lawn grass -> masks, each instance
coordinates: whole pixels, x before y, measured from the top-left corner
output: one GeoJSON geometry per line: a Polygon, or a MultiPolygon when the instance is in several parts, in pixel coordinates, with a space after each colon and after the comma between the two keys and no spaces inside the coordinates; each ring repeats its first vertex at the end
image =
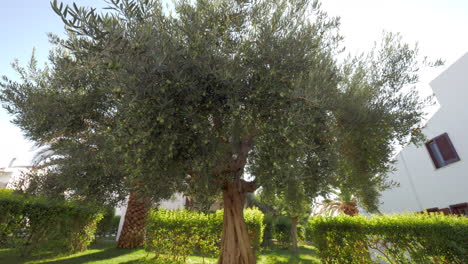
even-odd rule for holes
{"type": "MultiPolygon", "coordinates": [[[[154,254],[146,252],[142,249],[119,249],[115,248],[115,242],[111,241],[98,241],[92,245],[90,249],[84,252],[66,256],[54,256],[49,252],[42,252],[29,257],[20,257],[18,251],[14,249],[0,249],[0,264],[6,264],[80,264],[84,263],[89,264],[145,264],[168,263],[159,261],[154,259],[154,254]]],[[[320,262],[313,247],[309,246],[301,246],[299,250],[298,254],[294,254],[290,251],[286,249],[263,250],[258,257],[258,264],[290,263],[319,264],[320,262]]],[[[194,256],[190,256],[185,263],[200,264],[214,264],[217,260],[214,258],[205,258],[194,256]]]]}
{"type": "Polygon", "coordinates": [[[316,249],[313,246],[301,245],[297,254],[293,254],[290,250],[286,249],[265,250],[261,252],[261,253],[258,257],[258,263],[261,264],[287,263],[298,264],[321,264],[320,259],[318,258],[316,249]]]}

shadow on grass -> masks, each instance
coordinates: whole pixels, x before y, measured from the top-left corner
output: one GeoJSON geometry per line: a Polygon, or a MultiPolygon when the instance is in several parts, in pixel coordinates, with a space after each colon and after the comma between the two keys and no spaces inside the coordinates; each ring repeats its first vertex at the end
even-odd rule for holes
{"type": "Polygon", "coordinates": [[[294,253],[287,249],[280,249],[268,250],[262,251],[261,255],[259,258],[259,263],[264,264],[284,263],[299,264],[319,264],[321,263],[317,255],[317,251],[314,247],[308,246],[301,246],[298,252],[294,253]]]}
{"type": "Polygon", "coordinates": [[[101,250],[94,253],[68,257],[67,258],[42,262],[40,263],[49,264],[76,264],[85,263],[93,261],[97,261],[115,258],[125,255],[130,254],[138,249],[125,249],[111,248],[107,248],[101,250]]]}
{"type": "Polygon", "coordinates": [[[119,264],[181,264],[185,263],[202,264],[208,264],[217,263],[217,259],[213,259],[207,258],[204,261],[202,257],[196,256],[190,256],[187,258],[187,262],[181,261],[167,261],[159,259],[154,258],[150,258],[144,257],[132,260],[126,262],[122,262],[119,264]]]}
{"type": "Polygon", "coordinates": [[[48,250],[45,249],[33,252],[32,255],[22,256],[19,249],[12,248],[0,249],[0,264],[19,264],[26,263],[34,262],[32,263],[38,262],[45,259],[53,259],[62,257],[66,257],[66,253],[60,253],[48,250]]]}
{"type": "Polygon", "coordinates": [[[119,249],[115,248],[115,242],[101,241],[93,244],[90,250],[83,252],[70,255],[59,254],[48,251],[37,252],[30,256],[24,257],[20,257],[20,252],[15,249],[0,249],[0,264],[12,264],[33,263],[38,262],[48,264],[78,264],[110,259],[129,254],[140,249],[119,249]]]}
{"type": "Polygon", "coordinates": [[[140,258],[141,259],[137,259],[126,262],[120,263],[123,264],[150,264],[167,263],[171,263],[169,262],[158,262],[158,261],[154,259],[140,258]]]}
{"type": "MultiPolygon", "coordinates": [[[[115,242],[105,242],[101,241],[92,245],[90,250],[72,255],[66,256],[52,256],[50,253],[42,252],[26,258],[20,258],[17,250],[11,249],[0,249],[0,264],[7,264],[39,263],[43,264],[70,264],[93,263],[97,262],[104,263],[139,264],[157,264],[182,263],[180,262],[168,262],[148,257],[148,253],[141,249],[119,249],[115,248],[115,242]]],[[[317,256],[317,252],[314,247],[308,246],[301,246],[298,253],[293,253],[289,250],[276,248],[262,251],[258,253],[258,264],[264,264],[288,263],[295,264],[319,264],[320,262],[317,256]]],[[[206,259],[194,256],[189,256],[190,263],[216,263],[216,258],[206,259]]]]}
{"type": "MultiPolygon", "coordinates": [[[[317,251],[314,247],[310,246],[301,246],[296,254],[287,249],[274,248],[269,250],[265,250],[258,253],[258,264],[275,264],[279,263],[298,264],[319,264],[321,263],[317,255],[317,251]]],[[[160,260],[144,258],[140,258],[120,263],[122,264],[180,264],[185,262],[169,262],[160,260]]],[[[193,263],[202,264],[217,263],[216,258],[209,259],[207,258],[204,262],[201,258],[193,256],[188,257],[188,262],[193,263]]]]}

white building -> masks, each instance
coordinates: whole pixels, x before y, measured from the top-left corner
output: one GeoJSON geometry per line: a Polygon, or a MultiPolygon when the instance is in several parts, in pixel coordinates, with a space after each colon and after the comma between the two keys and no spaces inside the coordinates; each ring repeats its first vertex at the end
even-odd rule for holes
{"type": "Polygon", "coordinates": [[[390,175],[391,179],[400,183],[400,187],[385,191],[382,196],[382,204],[379,209],[384,213],[388,213],[408,211],[421,211],[427,209],[434,211],[440,210],[455,213],[468,214],[468,84],[468,52],[434,80],[430,84],[439,102],[441,107],[428,122],[423,131],[429,141],[419,147],[408,145],[397,156],[396,170],[390,175]]]}
{"type": "Polygon", "coordinates": [[[27,166],[15,165],[16,158],[13,158],[10,162],[8,166],[4,168],[0,168],[0,188],[12,188],[15,181],[20,177],[22,173],[27,172],[31,167],[32,166],[27,166]]]}

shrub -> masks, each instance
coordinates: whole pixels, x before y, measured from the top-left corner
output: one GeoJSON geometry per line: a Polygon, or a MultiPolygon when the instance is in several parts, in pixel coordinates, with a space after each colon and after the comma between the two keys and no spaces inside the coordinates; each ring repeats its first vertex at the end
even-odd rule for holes
{"type": "Polygon", "coordinates": [[[110,233],[111,235],[113,234],[117,235],[119,225],[121,217],[122,216],[117,215],[115,216],[113,216],[109,229],[110,229],[110,233]]]}
{"type": "Polygon", "coordinates": [[[265,224],[264,234],[263,238],[262,247],[270,247],[273,237],[273,231],[274,233],[273,227],[273,223],[272,225],[273,220],[273,216],[269,215],[265,215],[263,221],[264,226],[265,224]]]}
{"type": "Polygon", "coordinates": [[[116,216],[115,213],[115,208],[111,207],[109,207],[104,210],[106,212],[104,212],[102,220],[98,223],[97,227],[96,236],[102,237],[111,236],[117,233],[120,220],[120,216],[116,216]]]}
{"type": "Polygon", "coordinates": [[[319,250],[319,254],[323,263],[378,263],[382,260],[391,263],[466,263],[468,250],[468,218],[456,216],[446,216],[439,214],[406,214],[404,215],[382,216],[375,216],[368,218],[361,216],[352,217],[344,215],[340,215],[336,217],[315,217],[310,220],[306,232],[306,238],[310,241],[314,241],[319,250]]]}
{"type": "Polygon", "coordinates": [[[291,225],[291,218],[287,216],[266,216],[264,219],[265,229],[264,246],[271,246],[270,241],[275,240],[281,247],[285,248],[289,247],[291,242],[291,237],[290,233],[291,225]]]}
{"type": "Polygon", "coordinates": [[[51,201],[41,197],[19,194],[7,189],[0,189],[0,246],[18,248],[22,255],[28,255],[33,251],[41,247],[46,247],[57,252],[59,251],[76,252],[86,250],[87,246],[93,241],[97,223],[102,217],[102,215],[97,207],[91,206],[75,201],[51,201]]]}
{"type": "MultiPolygon", "coordinates": [[[[146,250],[156,252],[156,257],[164,260],[179,261],[185,261],[186,257],[191,254],[197,253],[203,256],[214,256],[219,250],[223,224],[223,211],[220,210],[215,213],[206,214],[201,212],[187,211],[188,210],[177,211],[160,209],[151,211],[147,221],[147,233],[146,250]]],[[[257,209],[245,209],[244,215],[247,225],[249,234],[254,248],[258,248],[262,241],[264,227],[263,220],[263,213],[257,209]]]]}
{"type": "MultiPolygon", "coordinates": [[[[265,226],[263,222],[264,215],[259,209],[255,208],[249,208],[244,210],[244,217],[247,225],[248,233],[254,249],[258,250],[260,247],[263,241],[264,232],[265,226]]],[[[216,212],[222,223],[223,215],[223,211],[220,210],[216,212]]]]}

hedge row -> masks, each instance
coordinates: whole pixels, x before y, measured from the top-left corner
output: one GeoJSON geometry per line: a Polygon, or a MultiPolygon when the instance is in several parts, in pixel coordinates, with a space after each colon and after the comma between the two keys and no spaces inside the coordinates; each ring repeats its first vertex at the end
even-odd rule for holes
{"type": "Polygon", "coordinates": [[[88,206],[78,202],[53,202],[40,197],[14,193],[13,191],[5,189],[0,189],[0,247],[10,247],[19,249],[22,255],[28,255],[33,251],[40,248],[45,248],[58,252],[73,252],[84,251],[93,240],[97,224],[102,217],[100,210],[96,207],[88,206]]]}
{"type": "MultiPolygon", "coordinates": [[[[155,253],[157,258],[173,261],[185,261],[187,256],[194,253],[204,256],[215,256],[219,250],[223,224],[223,211],[220,210],[215,213],[207,214],[191,211],[184,210],[180,211],[172,211],[159,209],[151,211],[147,220],[147,236],[146,249],[155,253]]],[[[264,229],[263,218],[263,213],[257,209],[245,209],[244,216],[250,237],[254,248],[258,249],[262,241],[264,229]]]]}
{"type": "Polygon", "coordinates": [[[369,218],[362,216],[353,217],[342,215],[335,217],[315,217],[311,219],[306,231],[307,240],[314,241],[319,250],[319,253],[323,263],[353,263],[360,264],[385,262],[390,263],[468,263],[468,217],[446,216],[438,214],[405,214],[407,215],[377,216],[369,218]]]}

